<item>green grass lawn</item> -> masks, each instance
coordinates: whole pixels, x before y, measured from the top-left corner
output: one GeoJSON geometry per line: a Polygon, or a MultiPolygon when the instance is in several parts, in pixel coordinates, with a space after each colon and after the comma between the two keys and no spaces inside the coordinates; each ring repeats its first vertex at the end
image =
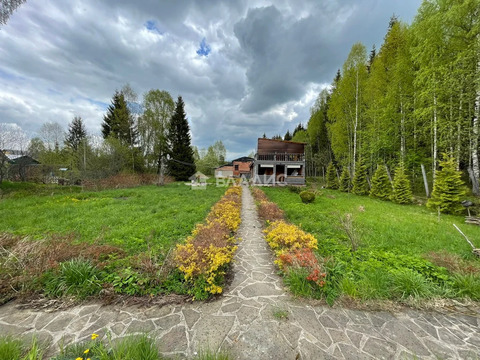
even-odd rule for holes
{"type": "Polygon", "coordinates": [[[49,234],[65,234],[74,233],[76,239],[82,242],[107,244],[118,246],[132,253],[141,252],[147,249],[164,250],[188,236],[195,224],[203,220],[214,203],[219,200],[225,189],[209,186],[207,190],[193,191],[182,183],[173,183],[163,187],[151,186],[95,192],[81,192],[74,188],[51,187],[47,190],[39,186],[40,195],[32,195],[30,190],[21,189],[0,200],[0,231],[39,238],[49,234]]]}
{"type": "Polygon", "coordinates": [[[265,188],[264,190],[268,197],[285,211],[289,220],[296,224],[300,224],[303,229],[314,234],[321,243],[323,239],[336,238],[345,238],[345,233],[340,227],[340,216],[350,212],[361,238],[361,246],[379,248],[385,250],[394,250],[409,254],[422,254],[432,251],[446,250],[467,257],[471,257],[471,248],[452,224],[455,223],[477,247],[480,247],[480,227],[464,224],[464,217],[440,214],[440,222],[437,214],[431,211],[424,206],[414,205],[400,205],[389,202],[327,189],[321,190],[322,195],[318,196],[313,204],[303,204],[298,195],[282,188],[265,188]]]}
{"type": "Polygon", "coordinates": [[[287,188],[263,188],[269,198],[285,211],[288,220],[314,235],[319,241],[318,253],[323,257],[332,257],[334,264],[330,264],[330,289],[336,296],[344,294],[365,299],[419,297],[469,297],[480,300],[480,260],[476,259],[471,252],[471,248],[452,224],[458,225],[476,246],[480,248],[480,227],[465,224],[462,216],[439,215],[419,205],[400,205],[363,196],[358,196],[337,191],[322,189],[313,204],[303,204],[298,194],[291,191],[287,188]],[[352,223],[359,240],[358,251],[352,251],[351,243],[344,229],[340,224],[340,218],[351,213],[352,223]],[[433,264],[425,259],[433,260],[433,264]]]}

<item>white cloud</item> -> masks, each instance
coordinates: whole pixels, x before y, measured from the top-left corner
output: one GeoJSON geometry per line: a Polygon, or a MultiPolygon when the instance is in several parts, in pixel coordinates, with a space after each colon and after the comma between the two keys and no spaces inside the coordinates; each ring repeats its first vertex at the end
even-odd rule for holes
{"type": "Polygon", "coordinates": [[[401,2],[388,2],[377,0],[348,0],[340,2],[321,2],[314,0],[239,0],[226,2],[218,0],[201,0],[185,3],[170,1],[130,1],[100,2],[92,0],[48,1],[30,0],[20,7],[0,31],[0,121],[18,124],[32,136],[45,121],[56,121],[66,128],[73,116],[82,116],[91,134],[99,133],[105,105],[109,103],[114,91],[129,82],[140,95],[152,88],[166,89],[175,98],[179,93],[183,96],[191,126],[194,144],[204,148],[219,138],[226,143],[229,155],[245,155],[256,146],[256,138],[265,133],[270,136],[294,128],[298,122],[307,123],[310,107],[320,90],[333,79],[337,68],[341,66],[352,44],[360,40],[370,47],[374,42],[378,48],[387,28],[389,18],[393,13],[410,22],[421,0],[408,0],[401,2]],[[203,37],[212,50],[207,57],[196,54],[203,37]],[[145,26],[149,20],[153,24],[150,30],[145,26]]]}

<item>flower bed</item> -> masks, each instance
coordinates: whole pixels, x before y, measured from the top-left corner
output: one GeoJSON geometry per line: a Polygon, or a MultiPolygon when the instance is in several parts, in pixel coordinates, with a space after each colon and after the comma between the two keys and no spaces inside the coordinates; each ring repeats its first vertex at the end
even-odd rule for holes
{"type": "Polygon", "coordinates": [[[277,264],[285,278],[285,280],[294,294],[303,296],[316,297],[320,296],[326,283],[326,271],[322,263],[312,250],[317,249],[318,241],[313,235],[306,233],[298,227],[285,221],[283,211],[274,203],[269,201],[264,192],[257,188],[253,188],[252,192],[257,204],[261,218],[266,221],[267,226],[264,231],[265,235],[265,239],[271,248],[275,252],[276,258],[275,263],[277,264]]]}
{"type": "Polygon", "coordinates": [[[196,299],[206,299],[211,294],[220,294],[223,290],[224,276],[236,250],[234,234],[240,225],[241,219],[241,187],[235,186],[229,188],[220,201],[215,204],[207,217],[205,224],[198,224],[184,244],[177,244],[175,258],[178,264],[178,268],[184,275],[185,280],[192,284],[191,294],[196,299]]]}

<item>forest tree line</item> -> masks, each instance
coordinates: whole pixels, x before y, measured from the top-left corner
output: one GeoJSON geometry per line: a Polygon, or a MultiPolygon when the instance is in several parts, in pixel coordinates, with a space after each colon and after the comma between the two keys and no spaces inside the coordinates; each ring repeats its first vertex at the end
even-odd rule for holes
{"type": "Polygon", "coordinates": [[[476,0],[429,0],[422,3],[412,24],[408,25],[392,16],[383,43],[377,51],[374,47],[368,54],[366,47],[361,43],[354,44],[342,68],[338,70],[331,86],[320,93],[311,111],[311,116],[305,129],[297,129],[293,140],[308,142],[307,155],[310,175],[321,175],[331,162],[341,170],[346,167],[353,178],[359,160],[364,161],[371,177],[378,165],[386,164],[391,169],[403,163],[418,191],[423,188],[421,167],[422,163],[431,182],[439,168],[439,162],[444,154],[454,158],[456,168],[462,171],[472,184],[474,193],[478,195],[478,181],[480,174],[479,157],[480,67],[480,2],[476,0]]]}
{"type": "MultiPolygon", "coordinates": [[[[78,183],[85,179],[93,179],[104,178],[121,173],[145,173],[158,174],[158,182],[162,184],[167,175],[179,180],[186,180],[195,173],[197,165],[208,172],[225,161],[226,151],[220,140],[206,150],[191,146],[191,134],[184,107],[185,105],[180,95],[176,102],[166,90],[152,89],[144,94],[143,101],[139,101],[136,92],[127,84],[120,90],[115,91],[101,123],[102,137],[92,136],[86,129],[84,120],[79,116],[75,116],[69,124],[67,131],[57,122],[47,122],[42,125],[36,138],[29,139],[19,127],[1,123],[0,140],[0,149],[4,150],[12,149],[23,155],[28,155],[40,162],[43,172],[59,176],[59,169],[67,170],[62,174],[74,183],[78,183]]],[[[26,169],[17,166],[15,174],[11,169],[9,178],[28,181],[26,169]]],[[[8,172],[8,164],[6,156],[1,156],[0,169],[0,181],[8,172]]]]}

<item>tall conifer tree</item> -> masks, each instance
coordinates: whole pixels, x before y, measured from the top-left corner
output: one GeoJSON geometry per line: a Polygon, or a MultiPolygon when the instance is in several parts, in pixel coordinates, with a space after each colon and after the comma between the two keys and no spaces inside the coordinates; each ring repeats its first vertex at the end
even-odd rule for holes
{"type": "Polygon", "coordinates": [[[104,139],[108,138],[110,136],[118,139],[123,145],[132,146],[136,143],[136,132],[131,114],[127,106],[127,103],[122,92],[116,91],[113,97],[111,105],[107,109],[107,113],[104,117],[102,125],[102,132],[104,139]]]}
{"type": "Polygon", "coordinates": [[[195,173],[195,169],[193,151],[191,145],[191,141],[189,125],[186,116],[183,99],[179,96],[176,103],[175,111],[171,119],[169,126],[169,138],[171,146],[171,158],[169,164],[170,175],[171,175],[177,180],[185,181],[192,175],[195,173]]]}

